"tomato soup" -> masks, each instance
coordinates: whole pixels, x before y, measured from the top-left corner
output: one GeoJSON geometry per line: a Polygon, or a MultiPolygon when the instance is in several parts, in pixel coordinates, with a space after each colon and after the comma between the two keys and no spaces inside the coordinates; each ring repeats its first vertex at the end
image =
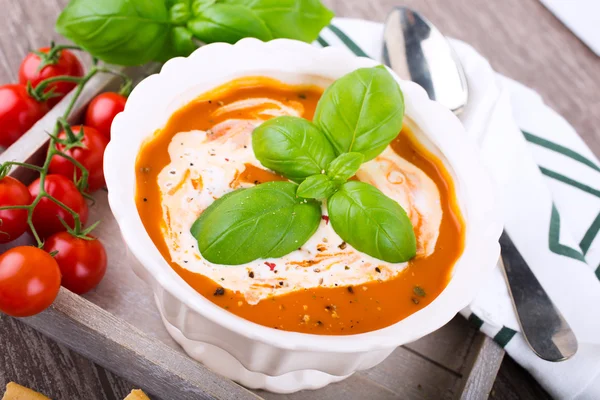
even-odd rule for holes
{"type": "MultiPolygon", "coordinates": [[[[219,137],[220,131],[210,131],[228,121],[241,121],[237,126],[261,113],[263,119],[268,119],[270,110],[275,103],[282,109],[298,110],[299,116],[311,120],[323,89],[315,86],[290,86],[271,79],[257,77],[236,80],[200,97],[175,112],[164,127],[143,145],[136,162],[136,202],[138,211],[148,234],[170,266],[197,292],[217,305],[245,319],[271,328],[306,333],[332,335],[350,335],[377,330],[396,323],[431,303],[443,291],[451,276],[453,267],[464,248],[464,223],[459,211],[452,180],[443,163],[424,147],[406,125],[389,147],[394,153],[420,171],[436,189],[439,194],[439,228],[436,232],[437,238],[426,255],[417,256],[406,264],[401,271],[389,279],[377,279],[381,269],[374,264],[368,281],[357,285],[334,284],[328,287],[312,287],[279,294],[274,288],[274,294],[252,302],[240,292],[223,289],[223,278],[209,277],[192,271],[180,262],[174,262],[165,237],[165,216],[159,174],[172,162],[169,147],[179,145],[172,140],[181,132],[204,131],[219,137]]],[[[229,184],[232,190],[241,184],[255,184],[286,179],[257,165],[246,164],[229,184]]],[[[315,275],[321,273],[317,255],[304,261],[302,267],[311,268],[315,275]]],[[[247,279],[254,279],[254,272],[249,268],[247,279]]],[[[270,272],[277,278],[277,267],[273,265],[270,272]]],[[[419,224],[414,225],[416,232],[425,229],[419,224]]],[[[342,250],[346,243],[335,244],[342,250]]],[[[198,181],[198,191],[204,184],[198,181]]],[[[228,154],[219,154],[226,159],[228,154]]],[[[362,175],[357,173],[356,180],[362,175]]]]}

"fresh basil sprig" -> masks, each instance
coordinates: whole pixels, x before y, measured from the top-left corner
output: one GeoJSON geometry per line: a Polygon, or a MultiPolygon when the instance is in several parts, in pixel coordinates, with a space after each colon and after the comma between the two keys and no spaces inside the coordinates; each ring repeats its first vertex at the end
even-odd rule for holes
{"type": "Polygon", "coordinates": [[[71,0],[56,22],[57,31],[83,48],[93,56],[108,63],[123,65],[137,65],[152,61],[164,61],[175,56],[187,56],[196,48],[198,40],[205,43],[220,42],[234,43],[245,37],[254,37],[264,40],[276,38],[289,38],[311,42],[315,40],[322,29],[330,23],[333,13],[322,5],[319,0],[112,0],[71,0]]]}
{"type": "Polygon", "coordinates": [[[297,185],[291,182],[279,182],[267,182],[247,189],[239,189],[217,200],[202,213],[191,228],[191,232],[198,241],[199,251],[205,259],[215,264],[237,265],[246,263],[259,258],[274,258],[281,257],[302,246],[316,231],[321,220],[321,207],[318,201],[301,199],[296,196],[297,185]]]}
{"type": "Polygon", "coordinates": [[[402,91],[397,83],[383,65],[372,68],[361,68],[350,73],[337,80],[326,89],[317,106],[314,117],[314,122],[322,131],[334,147],[337,154],[349,152],[358,152],[363,154],[366,161],[371,160],[381,153],[398,134],[401,130],[404,112],[404,101],[402,91]]]}
{"type": "Polygon", "coordinates": [[[379,259],[393,263],[405,262],[416,255],[416,239],[411,222],[403,208],[396,202],[385,195],[378,189],[369,184],[357,181],[348,181],[334,194],[327,200],[328,213],[333,229],[342,239],[356,249],[379,259]]]}
{"type": "Polygon", "coordinates": [[[192,234],[197,238],[201,254],[209,261],[221,264],[242,264],[259,258],[280,257],[296,249],[306,242],[319,226],[321,203],[313,199],[326,200],[331,226],[342,239],[356,249],[384,261],[396,263],[406,261],[416,255],[416,238],[410,219],[400,205],[372,185],[357,181],[348,181],[359,169],[362,163],[379,155],[400,132],[404,110],[403,97],[398,85],[385,68],[375,67],[356,70],[334,82],[319,101],[314,124],[302,118],[287,116],[278,117],[265,122],[254,130],[252,140],[255,155],[262,165],[300,184],[289,182],[273,182],[235,191],[216,201],[203,212],[192,228],[192,234]]]}
{"type": "Polygon", "coordinates": [[[334,151],[327,139],[317,127],[309,121],[301,118],[288,116],[280,116],[265,122],[257,127],[252,134],[252,144],[255,155],[262,165],[296,182],[300,182],[309,176],[322,173],[329,164],[335,157],[334,151]]]}

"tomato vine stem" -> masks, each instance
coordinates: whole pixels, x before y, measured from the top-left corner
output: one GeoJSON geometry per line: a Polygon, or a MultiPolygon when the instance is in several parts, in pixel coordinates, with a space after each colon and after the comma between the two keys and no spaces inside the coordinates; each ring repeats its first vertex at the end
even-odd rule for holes
{"type": "MultiPolygon", "coordinates": [[[[47,198],[70,214],[73,218],[74,226],[68,231],[75,236],[86,236],[99,222],[94,223],[88,228],[84,230],[78,213],[64,203],[47,193],[45,189],[45,183],[51,161],[54,156],[64,157],[81,171],[81,176],[78,180],[75,175],[73,179],[78,189],[86,198],[90,197],[85,191],[87,187],[89,172],[81,163],[63,151],[59,150],[56,144],[62,142],[58,137],[61,127],[71,136],[66,139],[76,139],[67,149],[74,147],[84,147],[81,141],[84,135],[74,135],[67,120],[82,92],[86,84],[98,73],[109,73],[123,78],[123,87],[131,87],[131,79],[125,74],[120,71],[112,70],[103,66],[99,66],[94,63],[86,75],[82,77],[61,76],[49,78],[39,83],[35,89],[30,88],[33,97],[45,98],[52,97],[52,93],[42,93],[49,84],[60,81],[76,82],[77,86],[71,99],[62,116],[58,118],[51,134],[48,149],[44,163],[40,166],[14,161],[8,161],[0,165],[0,178],[5,176],[9,173],[12,166],[17,166],[31,169],[39,172],[39,192],[29,205],[0,206],[0,210],[17,209],[27,209],[27,223],[37,244],[41,249],[43,242],[33,224],[33,213],[36,207],[43,198],[47,198]]],[[[80,49],[76,46],[53,46],[53,49],[80,49]]]]}

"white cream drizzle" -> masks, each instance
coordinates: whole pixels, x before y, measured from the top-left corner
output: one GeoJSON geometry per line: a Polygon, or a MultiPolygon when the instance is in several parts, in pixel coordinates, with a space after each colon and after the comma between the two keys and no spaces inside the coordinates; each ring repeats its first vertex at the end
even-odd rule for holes
{"type": "MultiPolygon", "coordinates": [[[[407,263],[388,263],[359,252],[343,242],[326,219],[322,220],[316,233],[298,250],[278,259],[257,260],[243,265],[231,266],[214,264],[204,260],[198,250],[196,239],[190,234],[190,227],[198,217],[214,200],[239,187],[250,187],[254,184],[236,182],[236,178],[249,164],[263,168],[254,155],[251,143],[251,131],[266,119],[280,115],[303,115],[302,104],[297,102],[282,103],[268,98],[253,98],[221,106],[213,113],[214,117],[233,111],[245,110],[250,119],[230,119],[216,125],[208,131],[181,132],[174,136],[169,146],[170,163],[159,173],[158,182],[161,191],[164,225],[163,232],[173,262],[190,271],[201,274],[220,284],[224,289],[242,293],[248,303],[253,304],[272,295],[279,295],[308,288],[356,285],[376,280],[384,281],[393,278],[406,267],[407,263]]],[[[429,256],[435,248],[442,216],[439,193],[435,184],[426,174],[388,148],[378,157],[362,166],[357,175],[359,179],[373,184],[404,207],[416,228],[419,257],[429,256]]],[[[327,205],[323,203],[323,215],[327,215],[327,205]]]]}

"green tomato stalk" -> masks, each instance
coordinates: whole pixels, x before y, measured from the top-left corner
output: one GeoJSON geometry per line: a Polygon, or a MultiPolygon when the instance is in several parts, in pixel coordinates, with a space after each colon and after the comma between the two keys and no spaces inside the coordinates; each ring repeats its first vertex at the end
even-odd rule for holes
{"type": "MultiPolygon", "coordinates": [[[[93,65],[86,75],[82,77],[62,76],[49,78],[40,82],[34,90],[28,82],[28,89],[32,97],[39,101],[45,101],[54,95],[50,93],[43,93],[49,84],[60,81],[76,82],[75,92],[68,106],[61,117],[57,119],[53,132],[49,134],[50,140],[45,160],[42,166],[14,161],[8,161],[0,165],[0,180],[8,175],[13,166],[23,167],[36,171],[40,174],[39,179],[39,191],[37,195],[29,205],[17,205],[0,207],[0,210],[19,209],[27,210],[27,223],[39,248],[44,245],[33,223],[33,213],[36,207],[43,198],[47,198],[70,214],[74,221],[74,227],[70,227],[61,219],[64,226],[72,235],[84,239],[90,239],[86,236],[96,227],[99,221],[84,229],[79,218],[79,214],[65,204],[49,194],[45,189],[45,181],[48,174],[50,163],[54,156],[59,156],[68,160],[81,172],[80,179],[73,180],[82,195],[86,198],[92,199],[86,192],[89,173],[81,163],[58,148],[57,144],[62,144],[67,149],[82,147],[83,129],[78,135],[74,134],[67,120],[86,84],[98,73],[107,73],[117,75],[123,79],[123,88],[131,89],[131,79],[121,72],[98,65],[95,59],[93,65]],[[62,127],[66,132],[66,139],[60,139],[58,135],[62,127]]],[[[53,46],[53,49],[81,49],[75,46],[53,46]]]]}

